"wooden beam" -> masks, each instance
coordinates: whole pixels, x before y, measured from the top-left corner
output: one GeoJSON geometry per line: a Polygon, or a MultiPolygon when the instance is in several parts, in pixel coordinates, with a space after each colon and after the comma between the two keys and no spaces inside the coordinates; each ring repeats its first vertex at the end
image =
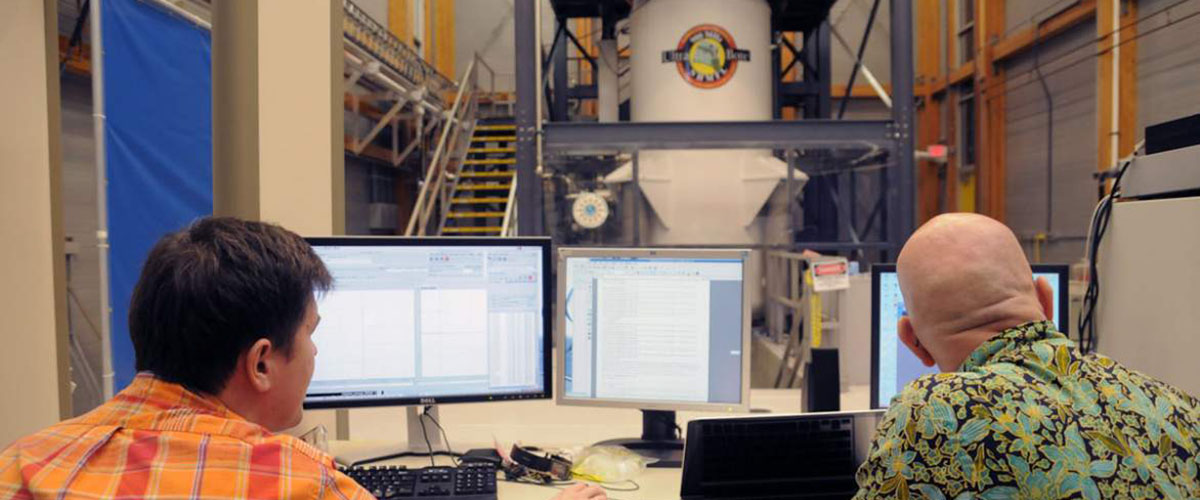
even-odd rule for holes
{"type": "MultiPolygon", "coordinates": [[[[945,93],[945,102],[944,117],[946,118],[944,134],[951,149],[954,153],[950,155],[947,162],[945,204],[952,211],[973,211],[973,202],[968,206],[964,206],[964,200],[959,200],[964,190],[960,176],[959,136],[957,130],[957,92],[953,91],[948,74],[954,71],[948,69],[949,73],[942,74],[942,87],[945,93]]],[[[944,33],[948,44],[945,54],[945,68],[955,68],[959,66],[957,54],[958,46],[957,32],[958,6],[959,2],[955,1],[942,2],[946,9],[944,33]]]]}
{"type": "Polygon", "coordinates": [[[365,101],[363,97],[355,95],[347,91],[344,95],[344,109],[378,120],[383,116],[384,112],[379,108],[365,101]]]}
{"type": "Polygon", "coordinates": [[[372,144],[367,144],[360,153],[354,153],[356,145],[357,139],[349,135],[344,135],[344,142],[346,152],[359,156],[366,157],[383,162],[390,165],[392,162],[391,157],[391,153],[388,149],[372,144]]]}
{"type": "Polygon", "coordinates": [[[61,35],[58,38],[58,61],[62,61],[66,57],[65,65],[67,70],[74,73],[84,75],[90,75],[90,65],[91,59],[90,48],[90,44],[82,43],[71,50],[68,55],[67,50],[69,43],[69,37],[61,35]]]}
{"type": "Polygon", "coordinates": [[[1049,18],[1040,22],[1037,27],[1032,27],[1025,28],[993,43],[993,61],[1002,62],[1031,48],[1034,43],[1043,42],[1095,17],[1097,12],[1097,0],[1082,0],[1080,3],[1049,18]]]}
{"type": "MultiPolygon", "coordinates": [[[[1131,153],[1135,144],[1136,134],[1137,98],[1137,6],[1135,0],[1098,0],[1096,11],[1097,27],[1098,76],[1097,81],[1097,107],[1098,171],[1105,171],[1113,167],[1119,159],[1131,153]],[[1117,98],[1116,136],[1117,146],[1115,154],[1112,148],[1114,115],[1114,84],[1117,98]],[[1117,37],[1112,34],[1114,7],[1120,8],[1118,21],[1121,28],[1117,37]],[[1114,56],[1119,50],[1119,57],[1114,56]]],[[[1111,189],[1111,181],[1099,188],[1098,195],[1103,195],[1111,189]]]]}
{"type": "Polygon", "coordinates": [[[979,108],[977,115],[980,138],[977,149],[977,158],[980,168],[982,212],[1003,223],[1006,218],[1006,103],[1005,68],[994,63],[994,50],[989,42],[1003,36],[1005,19],[1005,0],[979,0],[976,21],[978,41],[976,95],[979,108]]]}
{"type": "Polygon", "coordinates": [[[958,85],[963,83],[969,79],[975,76],[977,72],[975,60],[972,61],[959,66],[948,75],[948,85],[958,85]]]}
{"type": "Polygon", "coordinates": [[[388,28],[391,33],[407,45],[412,46],[412,30],[411,9],[409,4],[409,0],[388,0],[388,28]]]}
{"type": "Polygon", "coordinates": [[[1119,156],[1123,158],[1133,153],[1137,137],[1138,91],[1138,51],[1137,34],[1138,16],[1137,1],[1129,0],[1124,3],[1121,19],[1122,29],[1121,33],[1120,70],[1119,82],[1120,86],[1119,141],[1119,156]]]}
{"type": "Polygon", "coordinates": [[[457,78],[456,72],[455,49],[455,8],[453,0],[430,0],[431,10],[427,10],[427,16],[432,17],[433,33],[430,42],[433,57],[430,61],[442,74],[452,79],[457,78]]]}
{"type": "MultiPolygon", "coordinates": [[[[878,98],[878,95],[873,87],[867,84],[857,84],[851,90],[849,97],[853,99],[860,98],[878,98]]],[[[845,98],[847,93],[845,84],[833,84],[831,90],[831,97],[836,99],[845,98]]],[[[885,93],[890,95],[891,91],[891,84],[882,84],[885,93]]]]}
{"type": "MultiPolygon", "coordinates": [[[[780,60],[780,68],[787,68],[796,59],[790,50],[780,44],[779,56],[780,60]]],[[[781,77],[782,81],[787,82],[795,82],[798,74],[800,65],[798,62],[781,77]]],[[[785,105],[781,111],[781,118],[784,120],[792,120],[796,119],[798,108],[785,105]]],[[[796,34],[793,32],[784,32],[783,37],[795,47],[796,34]]]]}
{"type": "MultiPolygon", "coordinates": [[[[932,81],[939,79],[942,66],[940,37],[932,35],[940,32],[941,0],[919,0],[916,6],[917,32],[931,35],[917,37],[916,80],[915,94],[922,97],[921,104],[918,109],[917,123],[916,146],[917,150],[924,150],[930,145],[939,142],[943,101],[934,97],[932,81]]],[[[923,223],[939,213],[939,201],[942,195],[939,190],[939,172],[943,166],[929,161],[922,161],[917,163],[916,179],[918,188],[918,223],[923,223]]]]}
{"type": "Polygon", "coordinates": [[[936,95],[945,93],[948,87],[948,77],[943,74],[935,77],[928,84],[930,93],[936,95]]]}

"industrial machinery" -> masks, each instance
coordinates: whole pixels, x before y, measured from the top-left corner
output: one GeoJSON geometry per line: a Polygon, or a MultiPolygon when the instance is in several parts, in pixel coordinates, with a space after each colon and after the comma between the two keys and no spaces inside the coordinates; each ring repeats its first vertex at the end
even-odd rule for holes
{"type": "MultiPolygon", "coordinates": [[[[1200,227],[1194,219],[1200,211],[1200,125],[1200,114],[1190,117],[1146,128],[1144,155],[1136,155],[1119,171],[1109,209],[1111,213],[1106,229],[1092,235],[1089,241],[1098,240],[1090,257],[1096,260],[1090,282],[1095,286],[1094,339],[1090,339],[1097,352],[1107,355],[1128,366],[1176,386],[1191,394],[1200,394],[1200,365],[1195,362],[1195,353],[1200,351],[1200,337],[1195,330],[1200,321],[1200,310],[1194,306],[1200,294],[1200,227]]],[[[1088,320],[1086,302],[1083,320],[1088,320]]],[[[1103,201],[1098,213],[1103,214],[1103,201]]]]}

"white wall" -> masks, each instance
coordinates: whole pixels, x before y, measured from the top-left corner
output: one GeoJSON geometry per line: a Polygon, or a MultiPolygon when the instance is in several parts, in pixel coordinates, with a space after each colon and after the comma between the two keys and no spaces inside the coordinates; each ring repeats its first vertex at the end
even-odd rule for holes
{"type": "MultiPolygon", "coordinates": [[[[455,0],[455,58],[456,70],[454,75],[447,75],[457,80],[461,77],[477,52],[496,71],[496,91],[515,91],[515,64],[513,0],[455,0]]],[[[542,23],[542,41],[546,53],[549,53],[556,27],[552,8],[548,0],[539,0],[542,23]]],[[[481,84],[486,84],[486,77],[481,76],[481,84]]]]}
{"type": "Polygon", "coordinates": [[[57,205],[60,186],[59,113],[54,0],[17,2],[7,6],[0,20],[0,31],[8,43],[0,43],[0,104],[0,187],[0,272],[7,285],[0,289],[0,317],[5,319],[0,334],[0,402],[0,446],[5,446],[16,438],[58,421],[69,412],[70,402],[66,395],[65,309],[62,294],[63,280],[61,208],[57,205]]]}

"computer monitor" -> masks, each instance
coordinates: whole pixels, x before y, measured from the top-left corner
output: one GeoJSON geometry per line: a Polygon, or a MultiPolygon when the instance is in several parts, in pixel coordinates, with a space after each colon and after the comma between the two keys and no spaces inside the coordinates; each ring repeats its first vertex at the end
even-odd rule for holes
{"type": "MultiPolygon", "coordinates": [[[[886,408],[893,396],[900,392],[906,385],[920,376],[938,372],[938,367],[927,367],[898,339],[897,322],[906,312],[894,264],[877,264],[872,267],[871,275],[872,285],[872,315],[871,402],[872,408],[886,408]]],[[[1044,277],[1053,289],[1056,299],[1053,321],[1061,332],[1068,331],[1069,313],[1069,267],[1065,265],[1032,265],[1033,279],[1044,277]]]]}
{"type": "Polygon", "coordinates": [[[749,310],[746,285],[748,250],[648,249],[600,249],[562,248],[558,257],[558,383],[557,404],[635,408],[643,410],[643,439],[613,441],[663,461],[658,465],[679,466],[681,443],[675,436],[674,410],[745,411],[748,407],[749,377],[749,310]]]}
{"type": "Polygon", "coordinates": [[[372,406],[412,405],[550,398],[551,386],[549,297],[550,239],[541,238],[457,238],[325,237],[307,238],[334,278],[334,288],[317,299],[320,322],[313,336],[318,349],[313,376],[303,405],[307,408],[338,408],[372,406]]]}

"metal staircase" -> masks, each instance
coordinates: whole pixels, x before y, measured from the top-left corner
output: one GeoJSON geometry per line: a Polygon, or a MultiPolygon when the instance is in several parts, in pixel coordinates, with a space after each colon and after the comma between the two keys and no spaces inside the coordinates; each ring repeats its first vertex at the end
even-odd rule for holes
{"type": "Polygon", "coordinates": [[[476,126],[455,180],[449,201],[449,206],[440,223],[438,234],[445,236],[504,236],[511,224],[512,210],[515,191],[515,125],[511,118],[480,120],[476,126]]]}
{"type": "Polygon", "coordinates": [[[437,235],[442,236],[514,236],[516,232],[516,213],[515,198],[516,187],[515,164],[516,130],[513,117],[481,117],[480,97],[493,94],[483,90],[478,83],[477,66],[495,75],[476,55],[460,81],[428,168],[421,182],[421,188],[404,233],[409,236],[437,235]]]}

